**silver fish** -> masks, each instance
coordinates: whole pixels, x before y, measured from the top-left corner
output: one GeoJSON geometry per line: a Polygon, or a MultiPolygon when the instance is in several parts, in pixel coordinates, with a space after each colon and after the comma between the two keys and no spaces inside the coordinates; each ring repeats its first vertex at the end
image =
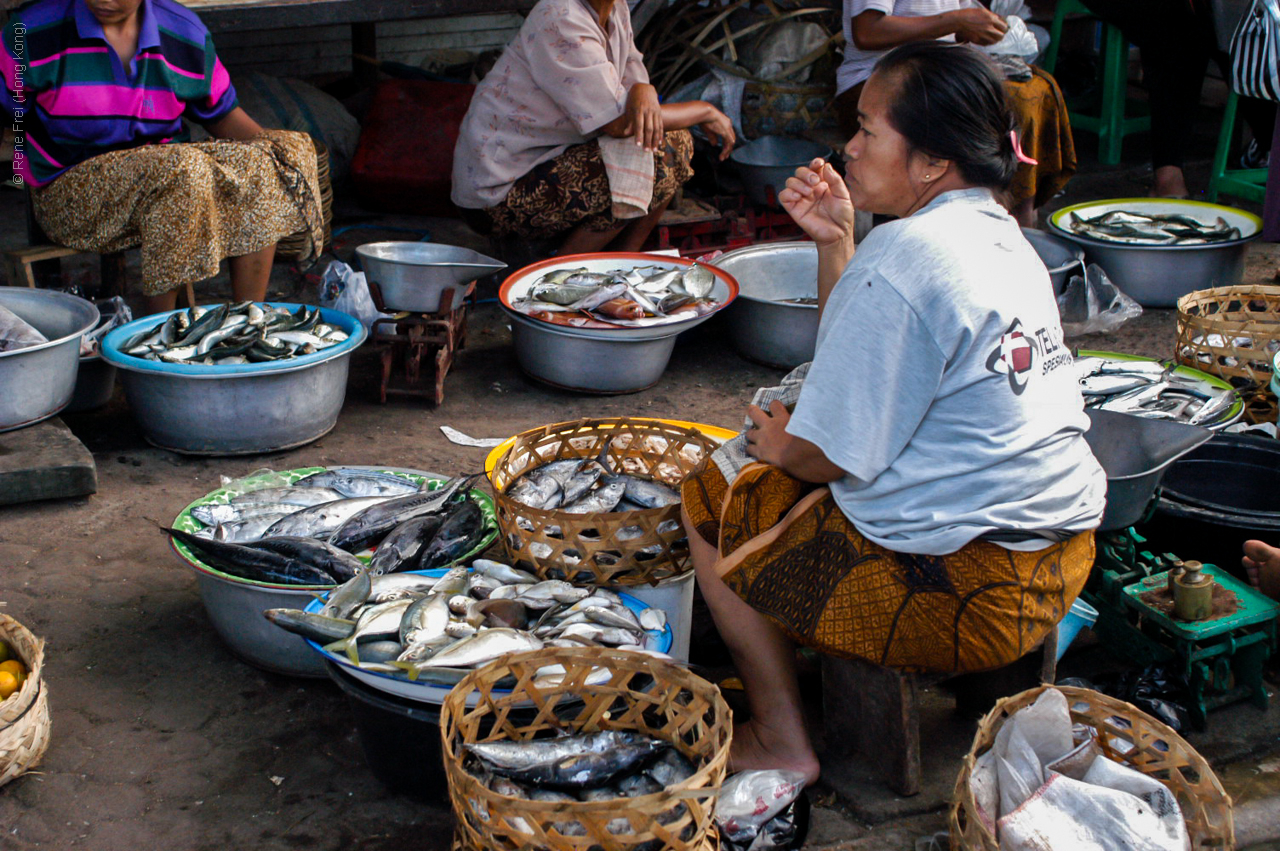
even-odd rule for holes
{"type": "Polygon", "coordinates": [[[374,496],[396,496],[407,495],[420,490],[420,486],[416,481],[390,473],[340,468],[322,471],[306,477],[296,482],[294,486],[307,487],[326,487],[337,491],[345,497],[350,498],[374,496]]]}
{"type": "Polygon", "coordinates": [[[614,482],[605,485],[581,498],[572,504],[560,506],[558,510],[572,514],[591,514],[612,512],[621,500],[627,486],[622,482],[614,482]]]}
{"type": "Polygon", "coordinates": [[[477,573],[491,578],[507,585],[522,584],[526,583],[531,584],[539,582],[538,578],[532,574],[512,567],[502,563],[486,559],[477,559],[472,562],[471,568],[477,573]]]}
{"type": "Polygon", "coordinates": [[[343,495],[333,489],[314,487],[278,487],[249,491],[233,497],[228,502],[233,505],[272,503],[302,507],[308,507],[326,502],[342,499],[343,495]]]}
{"type": "Polygon", "coordinates": [[[552,739],[518,742],[495,742],[463,745],[467,750],[482,760],[491,771],[517,780],[547,787],[565,789],[598,787],[612,782],[614,778],[628,772],[658,752],[670,746],[666,743],[631,731],[603,731],[594,733],[552,739]]]}
{"type": "Polygon", "coordinates": [[[353,664],[358,664],[359,660],[357,645],[360,638],[378,635],[393,635],[397,633],[404,612],[411,604],[412,600],[396,600],[385,603],[378,604],[367,609],[359,615],[354,632],[347,639],[325,646],[325,651],[345,653],[353,664]]]}
{"type": "Polygon", "coordinates": [[[507,628],[495,628],[483,631],[469,638],[465,638],[421,663],[418,667],[476,667],[508,654],[542,649],[544,643],[529,633],[507,628]]]}
{"type": "Polygon", "coordinates": [[[279,521],[266,531],[265,537],[282,536],[327,537],[353,516],[366,508],[384,501],[387,497],[373,496],[346,499],[324,503],[297,511],[279,521]]]}
{"type": "Polygon", "coordinates": [[[371,589],[369,595],[371,602],[383,602],[408,596],[413,597],[424,595],[436,585],[437,578],[419,574],[405,573],[375,575],[371,576],[371,589]]]}
{"type": "Polygon", "coordinates": [[[339,586],[330,593],[320,613],[327,616],[337,618],[347,618],[359,607],[365,604],[369,600],[372,593],[372,582],[368,571],[361,570],[351,579],[339,586]]]}

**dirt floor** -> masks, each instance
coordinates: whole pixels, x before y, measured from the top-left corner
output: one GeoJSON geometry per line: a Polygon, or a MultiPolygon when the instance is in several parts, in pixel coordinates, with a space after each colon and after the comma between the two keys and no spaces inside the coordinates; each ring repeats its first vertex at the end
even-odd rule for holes
{"type": "MultiPolygon", "coordinates": [[[[448,848],[452,829],[446,802],[408,799],[383,786],[369,770],[346,700],[333,683],[267,674],[235,658],[213,633],[190,570],[176,562],[159,528],[189,502],[218,486],[220,476],[236,477],[263,467],[285,469],[318,464],[382,464],[446,473],[481,470],[485,450],[454,446],[438,430],[445,424],[477,437],[505,437],[530,427],[580,416],[636,414],[678,418],[738,428],[752,391],[781,375],[734,355],[717,321],[682,336],[660,384],[628,397],[591,397],[562,392],[528,381],[515,365],[506,320],[494,304],[484,304],[472,316],[469,343],[448,379],[445,403],[437,409],[415,399],[378,403],[379,368],[372,351],[355,353],[344,412],[332,433],[295,451],[248,458],[193,459],[153,448],[142,439],[121,392],[103,410],[64,418],[92,452],[98,466],[98,493],[87,498],[0,508],[0,607],[47,641],[46,679],[53,715],[53,744],[39,770],[0,789],[0,850],[55,849],[212,851],[231,848],[367,851],[448,848]]],[[[820,787],[811,847],[906,848],[944,825],[937,811],[868,828],[820,787]]],[[[1071,344],[1168,358],[1174,342],[1174,314],[1153,309],[1112,336],[1071,340],[1071,344]]],[[[1140,148],[1126,152],[1126,167],[1086,170],[1057,203],[1144,193],[1140,148]]],[[[376,217],[349,209],[335,223],[428,228],[436,240],[485,246],[454,221],[376,217]]],[[[23,243],[20,195],[0,193],[0,222],[5,246],[23,243]]],[[[1250,252],[1248,282],[1270,281],[1278,259],[1274,246],[1255,244],[1250,252]]],[[[314,286],[281,265],[272,292],[284,298],[314,298],[314,286]]],[[[1279,743],[1273,734],[1247,749],[1241,783],[1256,783],[1263,755],[1279,743]]],[[[374,228],[343,234],[337,252],[346,258],[355,244],[389,235],[374,228]]],[[[70,266],[73,281],[85,267],[70,266]]]]}

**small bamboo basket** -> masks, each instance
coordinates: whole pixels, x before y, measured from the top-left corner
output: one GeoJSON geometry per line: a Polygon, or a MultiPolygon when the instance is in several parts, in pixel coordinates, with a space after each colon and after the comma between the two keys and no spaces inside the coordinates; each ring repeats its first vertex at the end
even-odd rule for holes
{"type": "Polygon", "coordinates": [[[47,690],[42,679],[45,644],[19,622],[5,614],[0,614],[0,636],[9,646],[28,670],[28,675],[17,692],[0,702],[0,786],[34,768],[43,756],[49,744],[51,726],[47,690]]]}
{"type": "Polygon", "coordinates": [[[1089,689],[1061,686],[1041,686],[1000,701],[981,721],[972,746],[963,762],[952,799],[949,824],[952,847],[969,851],[999,851],[997,837],[980,816],[969,785],[976,758],[991,748],[1004,721],[1018,710],[1031,705],[1047,688],[1058,688],[1068,700],[1072,722],[1092,727],[1102,755],[1159,780],[1173,792],[1181,809],[1193,849],[1234,849],[1232,802],[1207,762],[1175,731],[1134,706],[1089,689]]]}
{"type": "Polygon", "coordinates": [[[525,472],[556,460],[574,458],[593,459],[608,445],[607,460],[611,470],[650,479],[677,489],[687,476],[702,470],[716,444],[695,429],[650,419],[620,417],[559,423],[521,433],[490,473],[501,540],[511,562],[545,579],[566,579],[580,584],[613,585],[653,584],[686,573],[691,567],[686,533],[680,523],[680,504],[644,510],[583,515],[531,508],[507,496],[505,492],[525,472]]]}
{"type": "Polygon", "coordinates": [[[1272,373],[1272,359],[1280,345],[1280,286],[1246,285],[1201,290],[1182,296],[1178,301],[1176,357],[1178,362],[1223,378],[1239,390],[1246,405],[1245,416],[1253,423],[1276,422],[1278,402],[1268,386],[1272,373]]]}
{"type": "Polygon", "coordinates": [[[834,106],[836,93],[834,83],[812,84],[797,84],[758,82],[747,82],[744,88],[742,119],[744,137],[751,139],[769,135],[801,136],[810,130],[835,126],[834,106]]]}
{"type": "MultiPolygon", "coordinates": [[[[330,162],[327,145],[312,137],[317,156],[317,173],[321,196],[320,201],[323,224],[324,244],[328,245],[331,241],[332,233],[331,227],[332,217],[333,193],[330,172],[330,162]]],[[[276,256],[281,259],[294,259],[301,256],[306,246],[307,233],[305,229],[297,233],[281,238],[276,246],[276,256]]],[[[315,246],[317,257],[323,250],[325,245],[315,246]]]]}
{"type": "Polygon", "coordinates": [[[731,712],[716,686],[684,668],[643,653],[584,647],[536,651],[509,656],[467,675],[443,700],[440,721],[444,759],[457,831],[455,847],[491,851],[586,851],[595,847],[623,851],[658,846],[671,851],[701,851],[720,847],[713,817],[716,798],[725,776],[732,731],[731,712]],[[669,742],[698,769],[692,776],[662,791],[640,797],[590,802],[542,802],[502,795],[491,790],[463,767],[467,756],[464,744],[544,738],[557,732],[586,733],[604,730],[635,731],[669,742]],[[537,669],[558,663],[567,671],[558,686],[540,687],[534,683],[537,669]],[[609,682],[587,685],[587,677],[602,666],[612,672],[609,682]],[[630,833],[611,833],[607,826],[620,817],[630,822],[630,833]],[[511,676],[516,684],[507,692],[496,685],[511,676]],[[560,831],[567,825],[573,825],[572,836],[560,831]]]}

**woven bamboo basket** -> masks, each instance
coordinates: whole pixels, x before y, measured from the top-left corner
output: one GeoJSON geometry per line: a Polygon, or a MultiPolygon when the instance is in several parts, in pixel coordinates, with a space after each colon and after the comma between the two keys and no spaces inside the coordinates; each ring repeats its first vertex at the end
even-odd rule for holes
{"type": "Polygon", "coordinates": [[[0,638],[5,641],[28,670],[28,675],[17,692],[0,702],[0,787],[36,766],[48,747],[51,727],[47,691],[42,679],[44,644],[19,622],[4,614],[0,614],[0,638]]]}
{"type": "MultiPolygon", "coordinates": [[[[330,164],[327,145],[313,138],[317,156],[317,172],[321,196],[320,200],[323,222],[324,242],[327,246],[331,242],[332,231],[331,227],[332,217],[333,193],[330,174],[330,164]]],[[[276,256],[281,259],[292,259],[300,257],[306,246],[306,232],[304,231],[283,238],[277,243],[276,256]]],[[[324,246],[316,246],[317,255],[323,251],[324,246]]]]}
{"type": "Polygon", "coordinates": [[[655,480],[677,489],[682,481],[705,465],[716,444],[696,430],[656,420],[624,418],[582,419],[523,432],[491,471],[500,537],[510,562],[546,578],[601,585],[655,584],[691,570],[687,538],[680,522],[680,504],[638,511],[583,515],[531,508],[508,497],[504,491],[526,471],[558,459],[596,458],[606,445],[609,469],[655,480]]]}
{"type": "Polygon", "coordinates": [[[835,126],[834,104],[835,92],[834,80],[828,83],[798,85],[794,84],[754,82],[746,83],[743,96],[742,119],[744,137],[752,139],[768,135],[802,136],[808,131],[818,128],[835,126]]]}
{"type": "Polygon", "coordinates": [[[1245,416],[1254,423],[1276,422],[1278,402],[1268,386],[1272,373],[1272,359],[1280,344],[1280,286],[1246,285],[1201,290],[1182,296],[1178,301],[1176,359],[1181,363],[1221,377],[1237,388],[1246,404],[1245,416]]]}
{"type": "Polygon", "coordinates": [[[442,704],[440,722],[445,766],[457,831],[457,847],[495,851],[586,851],[593,848],[626,851],[653,843],[671,851],[700,851],[720,846],[712,812],[725,775],[732,732],[731,712],[716,686],[679,666],[643,653],[584,647],[575,649],[551,649],[508,656],[468,675],[453,688],[442,704]],[[557,732],[586,733],[604,730],[635,731],[669,742],[698,769],[686,780],[651,795],[594,802],[541,802],[494,793],[466,769],[464,744],[545,738],[557,732]],[[557,663],[567,671],[559,685],[541,688],[533,682],[536,670],[557,663]],[[601,666],[613,674],[607,683],[587,685],[587,676],[601,666]],[[613,834],[606,827],[619,817],[629,820],[632,832],[613,834]],[[516,679],[509,692],[496,685],[510,676],[516,679]],[[559,830],[570,823],[578,835],[566,835],[559,830]]]}
{"type": "Polygon", "coordinates": [[[969,851],[998,851],[998,840],[979,814],[969,786],[976,758],[992,747],[999,729],[1009,716],[1034,702],[1046,688],[1056,688],[1067,697],[1072,721],[1093,728],[1102,754],[1160,781],[1176,796],[1184,818],[1193,849],[1234,849],[1232,802],[1207,762],[1175,731],[1134,706],[1089,689],[1061,686],[1041,686],[1000,701],[981,721],[972,746],[964,760],[953,795],[949,823],[952,847],[969,851]]]}

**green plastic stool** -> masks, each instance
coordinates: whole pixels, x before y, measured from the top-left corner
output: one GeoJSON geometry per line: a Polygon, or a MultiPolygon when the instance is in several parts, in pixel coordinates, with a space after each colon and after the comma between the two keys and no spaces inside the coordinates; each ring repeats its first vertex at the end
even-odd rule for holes
{"type": "MultiPolygon", "coordinates": [[[[1128,44],[1118,27],[1103,23],[1101,55],[1103,60],[1100,107],[1096,115],[1074,110],[1068,110],[1072,128],[1092,132],[1098,136],[1098,156],[1101,163],[1111,166],[1120,163],[1123,137],[1132,133],[1150,131],[1150,117],[1146,115],[1125,117],[1128,70],[1128,44]]],[[[1056,66],[1063,25],[1067,15],[1073,13],[1092,14],[1079,0],[1058,0],[1050,32],[1050,44],[1041,67],[1052,75],[1056,66]]]]}
{"type": "Polygon", "coordinates": [[[1228,169],[1227,165],[1236,124],[1239,97],[1234,91],[1230,91],[1225,107],[1206,197],[1207,201],[1214,202],[1221,193],[1259,203],[1265,201],[1268,168],[1245,169],[1228,169]]]}

